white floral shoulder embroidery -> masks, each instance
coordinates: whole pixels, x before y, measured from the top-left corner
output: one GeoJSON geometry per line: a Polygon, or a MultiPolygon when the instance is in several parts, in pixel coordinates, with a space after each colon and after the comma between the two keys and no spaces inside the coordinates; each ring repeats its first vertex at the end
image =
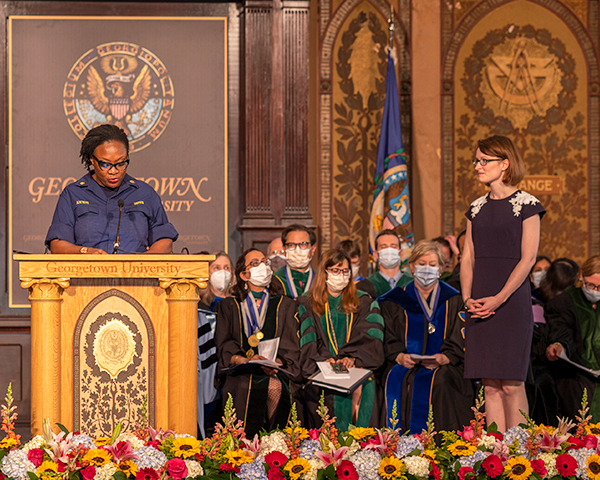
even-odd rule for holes
{"type": "Polygon", "coordinates": [[[523,191],[519,191],[514,197],[509,200],[513,207],[514,216],[519,216],[521,212],[523,205],[535,205],[540,203],[538,199],[532,195],[528,193],[523,191]]]}
{"type": "Polygon", "coordinates": [[[487,198],[489,194],[483,195],[485,196],[480,197],[473,202],[471,204],[471,217],[474,218],[479,212],[483,206],[487,201],[487,198]]]}

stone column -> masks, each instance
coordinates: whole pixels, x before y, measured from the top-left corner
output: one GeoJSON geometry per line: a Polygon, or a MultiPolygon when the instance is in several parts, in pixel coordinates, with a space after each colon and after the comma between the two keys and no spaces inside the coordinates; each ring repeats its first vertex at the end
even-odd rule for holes
{"type": "Polygon", "coordinates": [[[172,279],[160,278],[159,282],[161,287],[167,291],[168,315],[168,383],[168,428],[180,433],[185,433],[196,436],[197,432],[197,312],[199,297],[198,289],[207,288],[207,283],[198,279],[172,279]]]}
{"type": "Polygon", "coordinates": [[[62,293],[69,285],[69,279],[64,278],[56,279],[37,279],[23,278],[20,287],[29,289],[29,300],[31,304],[31,350],[32,354],[31,365],[31,424],[32,436],[42,433],[42,420],[47,417],[52,425],[62,421],[61,416],[61,313],[62,293]]]}

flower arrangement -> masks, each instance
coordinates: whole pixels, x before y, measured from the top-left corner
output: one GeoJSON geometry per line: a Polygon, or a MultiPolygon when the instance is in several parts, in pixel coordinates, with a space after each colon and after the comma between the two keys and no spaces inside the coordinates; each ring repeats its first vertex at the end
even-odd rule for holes
{"type": "Polygon", "coordinates": [[[123,433],[119,424],[110,437],[93,438],[61,427],[59,434],[52,432],[48,420],[44,421],[42,433],[23,445],[15,431],[16,410],[10,385],[0,412],[5,437],[0,441],[0,480],[206,480],[485,480],[489,479],[506,480],[600,480],[600,455],[599,450],[600,424],[591,424],[586,392],[575,423],[561,419],[557,427],[537,425],[525,414],[526,423],[502,433],[495,431],[494,424],[486,430],[482,394],[477,399],[471,424],[456,432],[436,432],[431,410],[426,429],[416,435],[400,434],[394,406],[390,427],[381,429],[352,427],[346,433],[337,430],[322,397],[318,411],[322,421],[321,428],[307,430],[300,425],[294,405],[288,426],[282,431],[265,432],[250,439],[246,438],[242,422],[237,419],[231,397],[227,400],[224,417],[212,437],[200,441],[191,436],[151,428],[144,413],[133,434],[123,433]]]}

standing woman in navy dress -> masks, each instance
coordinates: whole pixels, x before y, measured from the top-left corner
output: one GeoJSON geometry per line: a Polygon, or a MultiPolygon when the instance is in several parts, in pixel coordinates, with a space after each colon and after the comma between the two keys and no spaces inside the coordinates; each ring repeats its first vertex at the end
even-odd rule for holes
{"type": "Polygon", "coordinates": [[[480,141],[473,162],[479,181],[490,187],[490,192],[474,201],[467,213],[467,233],[461,264],[461,288],[466,310],[465,355],[465,378],[481,378],[484,388],[488,426],[494,421],[501,432],[524,421],[520,411],[529,412],[524,383],[528,372],[533,326],[533,319],[528,275],[535,262],[540,238],[540,221],[546,210],[534,196],[515,188],[525,175],[525,164],[509,138],[501,136],[494,136],[480,141]]]}

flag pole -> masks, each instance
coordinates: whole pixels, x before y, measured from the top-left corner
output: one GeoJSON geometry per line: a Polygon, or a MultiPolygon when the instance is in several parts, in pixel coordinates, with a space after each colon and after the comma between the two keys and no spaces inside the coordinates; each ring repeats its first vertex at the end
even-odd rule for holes
{"type": "Polygon", "coordinates": [[[392,4],[390,10],[390,16],[388,21],[389,29],[389,48],[392,49],[393,47],[393,38],[394,30],[393,13],[394,9],[392,4]]]}

